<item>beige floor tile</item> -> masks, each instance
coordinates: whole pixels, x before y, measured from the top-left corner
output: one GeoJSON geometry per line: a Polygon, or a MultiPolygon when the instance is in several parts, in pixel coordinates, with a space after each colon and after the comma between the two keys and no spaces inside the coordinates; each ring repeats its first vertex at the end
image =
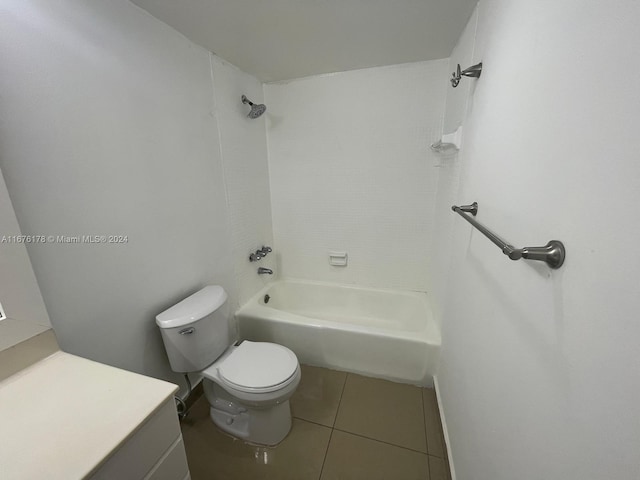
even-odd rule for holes
{"type": "Polygon", "coordinates": [[[302,419],[328,426],[333,427],[347,374],[342,372],[316,367],[302,365],[302,376],[300,384],[290,401],[293,416],[302,419]]]}
{"type": "Polygon", "coordinates": [[[331,431],[329,428],[297,419],[293,419],[293,427],[288,436],[275,448],[260,447],[248,445],[221,432],[209,419],[207,400],[203,396],[193,407],[188,417],[182,423],[182,431],[192,480],[258,480],[263,479],[302,480],[319,478],[331,431]]]}
{"type": "Polygon", "coordinates": [[[429,455],[428,458],[429,462],[429,466],[430,476],[431,480],[450,480],[450,475],[448,471],[447,464],[445,460],[441,458],[429,455]]]}
{"type": "Polygon", "coordinates": [[[391,479],[414,480],[430,480],[426,454],[421,453],[335,430],[332,435],[322,473],[321,480],[387,480],[391,479]]]}
{"type": "Polygon", "coordinates": [[[424,424],[423,404],[421,389],[414,386],[365,377],[352,374],[348,374],[335,425],[337,429],[426,453],[427,449],[424,424]]]}
{"type": "Polygon", "coordinates": [[[435,391],[434,389],[422,389],[423,395],[425,419],[425,427],[427,439],[428,454],[441,458],[445,458],[445,449],[444,445],[441,421],[439,413],[435,391]]]}

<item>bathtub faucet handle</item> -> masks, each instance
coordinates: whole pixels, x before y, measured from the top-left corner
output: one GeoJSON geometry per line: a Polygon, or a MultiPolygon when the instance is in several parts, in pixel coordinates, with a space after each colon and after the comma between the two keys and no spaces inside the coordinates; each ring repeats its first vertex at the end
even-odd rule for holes
{"type": "Polygon", "coordinates": [[[252,262],[258,261],[265,257],[268,253],[272,252],[272,248],[268,246],[263,246],[259,249],[257,249],[255,253],[251,253],[248,259],[252,262]]]}
{"type": "Polygon", "coordinates": [[[264,255],[262,255],[260,251],[256,251],[258,252],[252,253],[250,254],[249,258],[250,262],[253,262],[258,261],[262,259],[264,255]]]}

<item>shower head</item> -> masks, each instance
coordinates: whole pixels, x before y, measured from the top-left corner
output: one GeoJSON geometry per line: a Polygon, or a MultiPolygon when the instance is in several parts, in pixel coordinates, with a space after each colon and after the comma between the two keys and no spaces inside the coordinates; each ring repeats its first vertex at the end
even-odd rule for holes
{"type": "Polygon", "coordinates": [[[241,98],[242,99],[242,103],[251,105],[251,109],[247,116],[252,119],[260,117],[266,110],[266,106],[263,104],[255,104],[248,99],[244,94],[241,98]]]}

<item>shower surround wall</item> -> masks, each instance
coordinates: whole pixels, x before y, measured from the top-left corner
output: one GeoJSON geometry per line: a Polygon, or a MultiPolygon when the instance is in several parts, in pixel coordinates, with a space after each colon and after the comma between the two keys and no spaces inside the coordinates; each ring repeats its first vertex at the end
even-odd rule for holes
{"type": "Polygon", "coordinates": [[[128,241],[114,244],[54,243],[28,245],[30,259],[60,345],[65,351],[126,369],[181,383],[183,378],[171,372],[154,316],[209,282],[223,285],[235,304],[263,284],[243,285],[250,278],[239,268],[240,256],[236,241],[247,245],[270,240],[269,200],[263,119],[246,125],[238,88],[258,98],[262,90],[258,81],[224,63],[126,0],[85,2],[81,0],[36,0],[28,2],[4,2],[0,9],[0,164],[23,233],[46,235],[124,235],[128,241]],[[259,172],[248,179],[257,203],[263,203],[252,218],[239,205],[251,192],[241,189],[239,180],[245,171],[259,172]],[[243,145],[234,149],[240,131],[244,132],[243,145]],[[215,102],[212,84],[212,64],[215,84],[215,102]]]}
{"type": "MultiPolygon", "coordinates": [[[[434,221],[437,228],[433,238],[432,249],[430,253],[429,290],[431,294],[431,306],[438,323],[442,325],[443,313],[442,309],[447,290],[450,285],[450,269],[452,256],[458,254],[452,248],[454,223],[458,220],[457,215],[452,215],[451,206],[459,202],[458,192],[461,167],[461,153],[440,157],[440,164],[435,202],[434,221]]],[[[468,107],[468,98],[475,88],[477,82],[464,77],[456,88],[448,87],[446,93],[446,105],[443,124],[443,133],[451,133],[461,126],[464,135],[466,125],[463,125],[468,107]]],[[[476,8],[451,55],[448,72],[456,71],[457,64],[468,66],[473,65],[473,51],[478,8],[476,8]]]]}
{"type": "Polygon", "coordinates": [[[453,227],[438,229],[435,245],[450,245],[449,258],[433,265],[449,286],[435,290],[443,317],[443,346],[437,379],[457,480],[630,480],[640,478],[640,335],[638,277],[640,273],[639,226],[631,207],[640,201],[640,135],[640,90],[635,81],[640,75],[640,65],[634,61],[640,41],[638,2],[532,2],[528,0],[483,0],[469,25],[452,57],[452,65],[462,62],[464,67],[482,60],[484,67],[480,80],[464,79],[459,87],[469,86],[468,107],[464,91],[448,89],[446,122],[450,127],[461,121],[465,127],[463,149],[439,181],[439,209],[445,209],[453,227]],[[540,262],[510,261],[486,237],[448,209],[452,203],[479,202],[478,220],[517,246],[542,245],[552,238],[564,241],[568,257],[562,269],[553,271],[540,262]]]}
{"type": "Polygon", "coordinates": [[[221,59],[215,55],[211,55],[218,129],[219,127],[221,156],[223,165],[229,214],[234,268],[238,289],[233,310],[235,310],[271,280],[271,275],[257,275],[257,267],[275,268],[275,255],[271,253],[258,262],[248,262],[249,253],[265,245],[273,246],[273,239],[265,122],[266,114],[256,120],[247,118],[249,107],[241,103],[240,97],[244,94],[255,103],[264,103],[262,83],[254,77],[221,59]]]}
{"type": "Polygon", "coordinates": [[[434,228],[433,213],[438,171],[437,162],[428,146],[440,135],[446,93],[447,59],[316,76],[264,85],[268,110],[267,126],[274,236],[277,247],[280,273],[287,277],[380,287],[425,291],[432,232],[434,228]],[[329,266],[328,255],[331,250],[348,252],[348,267],[329,266]]]}

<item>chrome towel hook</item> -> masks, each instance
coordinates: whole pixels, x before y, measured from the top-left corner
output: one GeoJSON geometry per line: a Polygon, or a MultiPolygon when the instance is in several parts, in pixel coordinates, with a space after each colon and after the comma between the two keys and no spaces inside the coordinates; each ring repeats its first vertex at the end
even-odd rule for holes
{"type": "Polygon", "coordinates": [[[450,81],[453,87],[457,87],[460,81],[463,76],[475,78],[479,78],[481,74],[482,70],[482,62],[477,64],[465,69],[466,70],[461,70],[460,64],[458,63],[456,72],[453,72],[450,81]]]}

